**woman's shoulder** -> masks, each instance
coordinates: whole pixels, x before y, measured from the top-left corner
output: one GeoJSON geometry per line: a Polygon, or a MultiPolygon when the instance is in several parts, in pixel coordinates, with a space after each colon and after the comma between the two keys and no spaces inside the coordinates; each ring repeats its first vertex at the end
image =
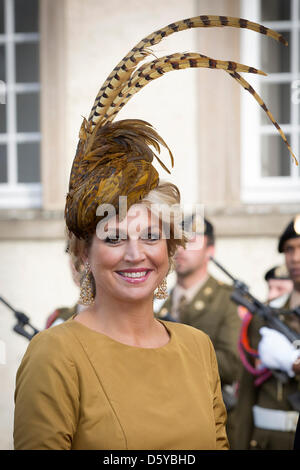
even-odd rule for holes
{"type": "Polygon", "coordinates": [[[64,378],[63,381],[76,381],[77,373],[77,361],[75,353],[78,349],[74,343],[74,338],[66,321],[65,323],[41,331],[32,338],[23,356],[17,371],[16,378],[16,394],[25,383],[31,388],[48,386],[55,377],[59,376],[64,378]]]}
{"type": "Polygon", "coordinates": [[[43,337],[43,340],[56,340],[58,341],[63,338],[65,339],[72,336],[72,323],[69,319],[57,325],[52,326],[41,331],[32,338],[35,342],[38,338],[40,341],[43,337]]]}
{"type": "Polygon", "coordinates": [[[74,342],[74,336],[72,332],[72,328],[70,323],[67,321],[63,323],[43,330],[36,334],[31,340],[28,346],[24,357],[29,355],[41,359],[60,356],[64,354],[67,358],[72,350],[71,345],[74,342]]]}

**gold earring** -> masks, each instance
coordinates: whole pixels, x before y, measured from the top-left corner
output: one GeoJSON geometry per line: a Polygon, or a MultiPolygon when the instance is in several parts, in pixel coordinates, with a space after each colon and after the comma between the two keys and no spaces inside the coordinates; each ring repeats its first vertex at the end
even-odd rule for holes
{"type": "Polygon", "coordinates": [[[154,297],[157,299],[164,299],[168,298],[167,283],[167,282],[166,278],[164,278],[160,285],[157,287],[157,291],[154,293],[154,297]]]}
{"type": "Polygon", "coordinates": [[[87,262],[85,265],[85,269],[81,286],[80,292],[79,303],[85,305],[91,305],[94,301],[92,286],[92,284],[90,278],[90,273],[91,268],[89,263],[87,262]]]}

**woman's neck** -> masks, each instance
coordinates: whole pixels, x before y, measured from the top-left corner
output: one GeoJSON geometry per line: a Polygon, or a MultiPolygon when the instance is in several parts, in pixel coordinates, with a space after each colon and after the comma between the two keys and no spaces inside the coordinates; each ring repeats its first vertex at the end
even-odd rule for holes
{"type": "Polygon", "coordinates": [[[99,295],[95,299],[94,303],[89,307],[78,315],[78,321],[84,323],[85,325],[118,341],[136,346],[147,347],[158,347],[168,342],[167,333],[163,325],[155,319],[153,311],[153,298],[147,299],[136,302],[128,302],[120,301],[111,297],[107,298],[99,295]]]}

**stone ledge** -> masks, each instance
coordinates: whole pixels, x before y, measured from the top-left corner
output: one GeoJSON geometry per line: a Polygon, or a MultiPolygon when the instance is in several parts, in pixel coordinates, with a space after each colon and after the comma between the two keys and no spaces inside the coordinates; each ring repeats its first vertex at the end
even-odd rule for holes
{"type": "Polygon", "coordinates": [[[45,240],[64,239],[65,225],[63,220],[37,219],[33,220],[12,220],[0,221],[0,240],[14,241],[19,240],[45,240]]]}
{"type": "Polygon", "coordinates": [[[64,214],[63,210],[54,210],[32,209],[0,209],[0,224],[3,221],[19,221],[42,220],[59,220],[59,219],[63,220],[64,214]]]}
{"type": "Polygon", "coordinates": [[[207,216],[214,226],[216,235],[218,237],[277,237],[281,234],[294,215],[279,215],[275,214],[261,215],[250,214],[252,215],[229,215],[207,216]]]}
{"type": "Polygon", "coordinates": [[[65,227],[64,216],[63,211],[24,210],[2,210],[0,213],[0,240],[41,240],[64,239],[65,227]]]}
{"type": "Polygon", "coordinates": [[[252,236],[263,237],[261,236],[278,237],[294,216],[300,213],[299,209],[299,205],[294,204],[270,205],[240,205],[223,208],[219,207],[210,207],[205,210],[205,216],[215,225],[216,236],[225,237],[243,237],[252,236]]]}

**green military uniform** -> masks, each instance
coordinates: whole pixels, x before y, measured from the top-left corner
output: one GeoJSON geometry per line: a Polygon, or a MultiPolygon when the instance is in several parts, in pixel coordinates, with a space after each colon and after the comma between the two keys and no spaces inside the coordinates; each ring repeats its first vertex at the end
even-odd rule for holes
{"type": "MultiPolygon", "coordinates": [[[[255,386],[255,377],[243,367],[239,385],[239,396],[236,411],[236,422],[235,449],[240,450],[246,450],[251,449],[256,450],[292,450],[295,434],[295,430],[272,430],[255,427],[253,415],[253,406],[258,406],[268,410],[295,411],[295,406],[292,405],[289,397],[296,393],[300,393],[300,375],[288,379],[287,383],[283,383],[273,375],[260,385],[255,386]]],[[[256,349],[261,338],[259,330],[262,326],[266,326],[261,318],[257,316],[253,316],[248,328],[248,337],[251,348],[256,349]]],[[[285,315],[282,319],[293,329],[300,332],[300,320],[293,315],[285,315]]],[[[289,310],[289,297],[287,301],[282,307],[285,310],[289,310]]],[[[295,421],[295,415],[291,418],[295,421]]]]}
{"type": "MultiPolygon", "coordinates": [[[[179,321],[201,330],[208,334],[214,346],[216,354],[222,386],[233,384],[237,379],[238,371],[240,367],[240,362],[237,348],[241,322],[238,313],[237,306],[230,299],[232,287],[217,280],[213,277],[209,276],[206,282],[199,290],[191,301],[183,306],[180,313],[179,321]]],[[[228,438],[231,446],[233,446],[234,418],[235,410],[228,410],[227,429],[228,438]]],[[[163,318],[170,314],[172,310],[172,302],[173,290],[170,295],[159,311],[158,316],[163,318]]]]}

